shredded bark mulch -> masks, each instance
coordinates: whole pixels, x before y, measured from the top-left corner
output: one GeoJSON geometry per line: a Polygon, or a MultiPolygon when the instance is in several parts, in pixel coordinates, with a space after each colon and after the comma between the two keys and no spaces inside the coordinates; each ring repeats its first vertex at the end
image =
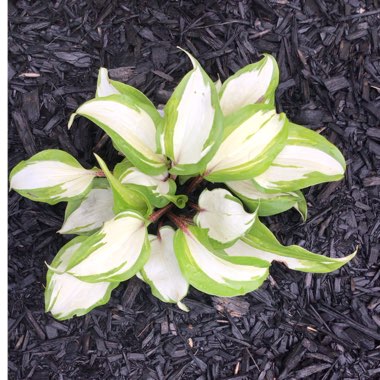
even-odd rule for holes
{"type": "Polygon", "coordinates": [[[294,211],[264,219],[283,243],[294,244],[335,257],[346,255],[359,248],[357,257],[339,271],[325,275],[313,275],[292,271],[279,264],[273,265],[270,278],[262,288],[243,297],[224,299],[209,296],[192,289],[185,301],[192,311],[187,313],[155,299],[146,285],[136,279],[126,282],[114,291],[110,303],[93,311],[87,316],[59,322],[44,312],[45,261],[49,263],[68,238],[56,234],[63,220],[64,205],[50,206],[30,201],[11,191],[9,200],[9,379],[218,379],[324,379],[380,379],[380,217],[380,58],[379,51],[380,9],[378,0],[241,0],[121,1],[22,0],[9,2],[9,169],[42,149],[59,148],[71,153],[87,167],[94,164],[93,151],[112,163],[120,160],[102,131],[83,118],[78,119],[70,132],[66,128],[69,116],[80,104],[94,95],[97,71],[100,66],[108,67],[112,78],[134,85],[151,97],[157,106],[166,102],[172,90],[190,66],[188,58],[175,47],[180,46],[198,58],[213,79],[224,79],[240,68],[258,59],[263,51],[275,54],[282,72],[276,97],[278,111],[287,113],[291,120],[318,131],[341,148],[349,165],[343,181],[313,187],[304,191],[309,205],[309,218],[305,224],[294,211]]]}

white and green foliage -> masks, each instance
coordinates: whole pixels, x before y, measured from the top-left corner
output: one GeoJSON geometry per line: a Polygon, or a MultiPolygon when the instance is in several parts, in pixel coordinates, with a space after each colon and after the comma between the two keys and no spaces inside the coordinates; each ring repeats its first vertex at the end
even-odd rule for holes
{"type": "Polygon", "coordinates": [[[187,307],[180,301],[187,295],[189,284],[183,275],[175,256],[174,247],[174,239],[175,231],[171,226],[166,226],[159,229],[157,235],[150,235],[149,238],[151,246],[150,258],[141,271],[142,279],[150,285],[154,295],[163,301],[175,303],[183,310],[187,310],[187,307]]]}
{"type": "Polygon", "coordinates": [[[119,282],[102,282],[92,283],[83,281],[68,273],[67,268],[70,261],[81,247],[86,237],[82,236],[78,236],[65,245],[58,253],[49,267],[45,292],[45,306],[46,312],[50,311],[56,319],[68,319],[75,315],[84,315],[95,307],[103,304],[109,301],[112,290],[118,286],[119,282]]]}
{"type": "Polygon", "coordinates": [[[86,196],[79,199],[69,201],[66,208],[65,219],[62,227],[58,232],[62,234],[76,234],[78,235],[89,234],[102,227],[103,223],[114,217],[113,204],[113,194],[108,182],[108,181],[102,178],[96,178],[92,187],[86,196]]]}
{"type": "Polygon", "coordinates": [[[194,218],[194,221],[200,228],[208,230],[208,236],[212,239],[222,244],[231,244],[248,231],[252,226],[256,217],[256,212],[252,213],[246,212],[240,200],[232,195],[229,191],[220,188],[210,191],[206,189],[200,195],[198,203],[200,209],[194,218]]]}
{"type": "Polygon", "coordinates": [[[87,170],[82,167],[74,157],[64,151],[56,150],[46,150],[37,154],[25,161],[20,162],[10,173],[10,187],[22,195],[30,199],[37,201],[46,202],[50,204],[55,204],[62,201],[67,201],[80,198],[86,195],[91,188],[92,183],[97,174],[97,169],[87,170]]]}
{"type": "Polygon", "coordinates": [[[10,173],[10,188],[30,199],[51,204],[68,201],[63,225],[58,233],[77,236],[63,247],[48,267],[45,297],[46,311],[61,320],[85,314],[95,307],[107,303],[113,290],[120,283],[136,275],[150,286],[153,294],[162,301],[176,304],[183,310],[188,310],[183,301],[190,285],[204,292],[220,296],[238,296],[257,289],[268,276],[272,261],[284,263],[288,268],[305,272],[326,273],[337,269],[352,259],[355,253],[342,258],[332,258],[310,252],[298,246],[283,246],[259,219],[295,208],[305,221],[307,217],[307,203],[300,189],[313,185],[343,178],[346,163],[339,150],[318,133],[290,122],[285,115],[276,113],[274,95],[280,77],[275,59],[267,54],[258,62],[241,69],[223,83],[212,81],[195,58],[186,52],[194,68],[178,84],[161,115],[144,94],[131,86],[109,79],[106,68],[100,68],[95,97],[79,107],[69,120],[70,128],[76,115],[86,117],[107,133],[116,149],[125,157],[111,171],[100,156],[95,155],[98,167],[86,169],[67,153],[59,150],[46,150],[18,164],[10,173]],[[199,194],[198,204],[192,203],[199,194]]]}

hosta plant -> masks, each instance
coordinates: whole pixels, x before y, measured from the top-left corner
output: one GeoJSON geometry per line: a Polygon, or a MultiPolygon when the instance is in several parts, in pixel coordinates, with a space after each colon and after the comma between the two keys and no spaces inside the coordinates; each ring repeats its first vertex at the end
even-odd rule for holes
{"type": "Polygon", "coordinates": [[[98,166],[88,169],[83,168],[74,157],[61,150],[46,150],[17,165],[10,174],[10,187],[29,199],[52,204],[68,201],[61,234],[78,235],[62,247],[48,267],[45,295],[46,310],[60,320],[85,313],[109,300],[112,290],[135,274],[150,286],[153,294],[164,302],[176,303],[182,310],[188,310],[183,302],[190,285],[206,293],[221,296],[238,296],[257,289],[268,276],[271,263],[278,260],[292,269],[305,272],[324,273],[336,270],[351,259],[354,254],[341,258],[331,258],[310,252],[298,246],[283,246],[258,217],[277,214],[294,207],[305,220],[307,215],[306,201],[300,189],[320,183],[342,179],[345,169],[345,161],[338,149],[319,134],[289,121],[284,113],[276,113],[274,95],[279,79],[279,72],[275,59],[267,54],[258,62],[244,67],[223,83],[212,81],[195,58],[188,54],[193,67],[178,84],[163,111],[159,112],[145,95],[133,87],[109,79],[106,69],[100,68],[95,98],[81,105],[69,120],[69,128],[77,115],[87,118],[108,134],[114,146],[124,157],[111,171],[103,160],[95,154],[98,166]]]}

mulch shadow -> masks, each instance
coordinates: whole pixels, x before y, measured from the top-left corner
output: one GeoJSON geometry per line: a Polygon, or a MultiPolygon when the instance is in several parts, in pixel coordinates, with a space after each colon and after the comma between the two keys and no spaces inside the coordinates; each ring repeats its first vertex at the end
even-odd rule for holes
{"type": "Polygon", "coordinates": [[[313,187],[305,191],[311,217],[302,224],[294,211],[265,219],[272,229],[285,244],[299,244],[311,250],[337,257],[350,253],[359,245],[358,257],[339,271],[326,275],[314,275],[291,271],[278,263],[272,267],[270,280],[259,290],[242,297],[226,300],[208,296],[192,289],[185,301],[192,311],[185,313],[154,298],[145,284],[137,280],[128,281],[114,291],[110,303],[84,316],[60,323],[44,312],[43,297],[46,269],[44,262],[49,262],[68,238],[55,234],[62,224],[64,205],[50,206],[29,201],[12,192],[9,201],[9,379],[279,379],[380,379],[380,270],[379,266],[380,242],[380,110],[379,1],[339,0],[217,1],[73,1],[57,0],[53,2],[20,0],[9,2],[9,168],[42,149],[57,148],[68,151],[88,167],[95,162],[92,153],[97,152],[108,161],[116,162],[119,158],[102,132],[81,117],[69,133],[66,127],[69,115],[85,100],[93,96],[98,66],[109,67],[112,77],[138,87],[158,105],[166,102],[172,90],[189,67],[188,59],[176,49],[177,45],[191,51],[215,80],[218,74],[222,80],[243,66],[257,59],[262,52],[274,53],[280,65],[281,83],[276,94],[278,111],[287,113],[291,120],[319,131],[342,150],[348,163],[347,174],[343,181],[313,187]]]}

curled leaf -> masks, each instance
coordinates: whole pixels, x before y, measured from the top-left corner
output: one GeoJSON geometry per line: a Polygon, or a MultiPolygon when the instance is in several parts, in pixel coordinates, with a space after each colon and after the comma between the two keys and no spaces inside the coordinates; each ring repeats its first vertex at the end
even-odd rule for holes
{"type": "Polygon", "coordinates": [[[128,188],[133,188],[137,189],[144,194],[151,204],[156,207],[163,207],[170,202],[169,197],[175,197],[176,187],[176,183],[170,178],[167,172],[155,176],[147,175],[139,170],[130,163],[125,160],[115,166],[114,174],[123,185],[128,185],[128,188]]]}
{"type": "Polygon", "coordinates": [[[230,192],[224,189],[215,189],[211,191],[205,189],[201,194],[199,198],[199,206],[200,210],[194,218],[195,223],[200,227],[208,230],[209,237],[218,242],[223,244],[230,243],[242,236],[251,228],[256,218],[256,213],[251,214],[246,212],[238,198],[234,197],[230,192]]]}
{"type": "Polygon", "coordinates": [[[288,210],[294,207],[301,215],[304,221],[307,219],[307,203],[301,191],[297,190],[290,192],[266,193],[260,190],[252,180],[246,180],[242,181],[230,181],[225,183],[251,211],[258,209],[258,216],[268,216],[277,214],[288,210]]]}
{"type": "Polygon", "coordinates": [[[128,210],[139,211],[142,215],[147,216],[151,214],[152,208],[147,198],[142,193],[135,189],[124,187],[118,179],[114,177],[103,160],[99,156],[95,154],[95,156],[99,164],[107,178],[109,182],[114,196],[113,209],[116,214],[128,210]]]}

